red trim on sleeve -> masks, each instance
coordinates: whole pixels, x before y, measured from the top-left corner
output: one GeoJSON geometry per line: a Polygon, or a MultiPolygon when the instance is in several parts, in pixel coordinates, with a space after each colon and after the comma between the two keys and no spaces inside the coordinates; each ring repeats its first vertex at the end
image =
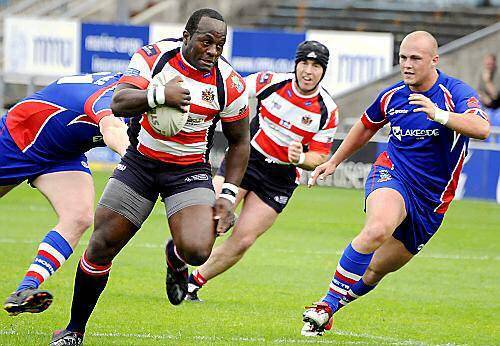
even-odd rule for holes
{"type": "Polygon", "coordinates": [[[366,113],[365,112],[361,118],[361,120],[365,128],[377,131],[378,130],[388,123],[388,120],[386,119],[378,123],[375,123],[370,120],[366,113]]]}
{"type": "Polygon", "coordinates": [[[122,76],[118,82],[120,84],[130,84],[135,86],[142,90],[144,90],[148,88],[150,82],[146,79],[144,77],[138,76],[122,76]]]}
{"type": "Polygon", "coordinates": [[[230,117],[221,117],[221,121],[224,122],[233,122],[244,118],[249,116],[249,108],[250,107],[246,106],[245,110],[234,116],[230,117]]]}
{"type": "Polygon", "coordinates": [[[333,144],[334,143],[328,142],[330,143],[326,143],[315,141],[314,140],[310,142],[309,147],[310,151],[319,152],[317,153],[324,154],[328,154],[331,152],[331,148],[333,144]]]}
{"type": "Polygon", "coordinates": [[[116,82],[107,87],[99,90],[90,96],[86,101],[84,105],[84,112],[98,124],[101,119],[105,116],[112,114],[111,110],[109,108],[101,110],[96,113],[94,109],[95,104],[101,97],[103,95],[110,90],[115,88],[116,82]]]}

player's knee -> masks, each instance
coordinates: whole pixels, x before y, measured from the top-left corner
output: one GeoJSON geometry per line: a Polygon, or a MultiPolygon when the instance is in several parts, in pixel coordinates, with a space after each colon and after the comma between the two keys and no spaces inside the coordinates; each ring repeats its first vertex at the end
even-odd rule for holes
{"type": "Polygon", "coordinates": [[[211,248],[207,248],[204,247],[200,248],[190,248],[179,251],[179,248],[178,250],[184,261],[188,264],[194,266],[199,266],[205,263],[208,259],[211,253],[211,248]]]}
{"type": "Polygon", "coordinates": [[[106,264],[110,263],[119,251],[119,246],[120,242],[114,240],[98,229],[96,229],[92,235],[86,252],[87,254],[87,258],[94,263],[99,264],[106,264]]]}
{"type": "Polygon", "coordinates": [[[62,214],[59,222],[65,230],[69,230],[74,233],[82,234],[89,228],[90,228],[93,223],[94,217],[92,208],[88,208],[86,209],[74,210],[70,212],[62,214]]]}
{"type": "Polygon", "coordinates": [[[82,233],[86,230],[91,227],[93,223],[94,217],[92,209],[89,210],[82,213],[76,217],[75,222],[77,224],[78,228],[82,233]]]}
{"type": "Polygon", "coordinates": [[[388,226],[381,222],[375,222],[365,226],[361,234],[360,235],[365,243],[376,245],[380,245],[386,241],[392,232],[388,226]]]}

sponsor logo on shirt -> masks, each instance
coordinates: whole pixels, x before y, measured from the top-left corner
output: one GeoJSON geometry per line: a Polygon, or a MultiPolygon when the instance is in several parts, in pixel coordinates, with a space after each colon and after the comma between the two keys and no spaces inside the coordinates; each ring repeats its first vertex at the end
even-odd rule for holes
{"type": "Polygon", "coordinates": [[[154,46],[155,45],[147,45],[142,48],[144,52],[145,52],[147,56],[153,56],[157,54],[157,52],[154,46]]]}
{"type": "Polygon", "coordinates": [[[126,169],[126,165],[119,163],[116,168],[117,170],[124,171],[126,169]]]}
{"type": "Polygon", "coordinates": [[[231,82],[232,82],[231,86],[236,89],[239,93],[242,93],[244,90],[244,85],[239,76],[233,73],[231,77],[231,82]]]}
{"type": "Polygon", "coordinates": [[[405,114],[408,113],[409,110],[405,109],[397,109],[391,108],[387,113],[392,116],[393,115],[401,114],[405,114]]]}
{"type": "Polygon", "coordinates": [[[430,137],[439,136],[439,129],[403,129],[402,130],[400,126],[393,126],[392,129],[392,133],[397,139],[401,141],[403,136],[404,137],[415,137],[418,139],[422,139],[426,137],[430,137]]]}
{"type": "Polygon", "coordinates": [[[282,127],[289,129],[293,126],[292,125],[289,121],[282,119],[281,119],[279,123],[282,127]]]}
{"type": "Polygon", "coordinates": [[[140,71],[137,69],[129,67],[125,72],[124,75],[129,76],[138,76],[140,75],[140,71]]]}
{"type": "Polygon", "coordinates": [[[286,196],[275,196],[274,199],[277,203],[282,204],[286,204],[288,200],[288,197],[286,196]]]}
{"type": "Polygon", "coordinates": [[[89,167],[88,163],[85,161],[81,161],[81,164],[83,167],[88,169],[89,167]]]}
{"type": "Polygon", "coordinates": [[[270,73],[266,72],[267,73],[262,74],[258,81],[259,84],[265,84],[270,82],[272,78],[272,75],[270,73]]]}

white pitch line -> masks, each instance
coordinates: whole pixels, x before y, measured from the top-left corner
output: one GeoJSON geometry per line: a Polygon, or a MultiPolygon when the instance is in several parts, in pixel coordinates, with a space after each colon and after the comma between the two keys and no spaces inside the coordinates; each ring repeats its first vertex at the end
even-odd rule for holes
{"type": "MultiPolygon", "coordinates": [[[[424,258],[448,260],[454,260],[467,261],[471,260],[484,261],[500,261],[500,256],[475,256],[452,254],[424,253],[418,255],[418,258],[424,258]]],[[[274,252],[302,255],[340,256],[344,252],[341,250],[319,251],[318,250],[312,251],[299,251],[281,248],[273,248],[274,252]]],[[[127,245],[128,248],[132,247],[133,248],[163,249],[165,245],[162,243],[132,243],[127,245]]],[[[34,240],[19,240],[8,238],[0,238],[0,244],[29,244],[38,245],[40,241],[34,240]]],[[[81,241],[78,246],[87,246],[88,242],[81,241]]]]}
{"type": "MultiPolygon", "coordinates": [[[[299,339],[291,338],[283,338],[267,339],[263,337],[249,337],[237,336],[231,337],[198,335],[190,336],[172,335],[168,334],[114,333],[91,332],[87,334],[94,337],[107,338],[119,338],[142,339],[169,340],[181,341],[184,340],[192,340],[208,342],[236,342],[286,344],[338,344],[340,340],[331,340],[317,337],[309,338],[304,337],[299,339]]],[[[382,342],[387,345],[427,346],[431,344],[413,340],[403,340],[391,337],[378,336],[367,334],[360,334],[337,330],[331,333],[333,334],[350,337],[366,339],[371,341],[382,342]]],[[[49,336],[47,333],[30,331],[24,332],[20,332],[13,330],[0,330],[0,335],[15,335],[20,336],[24,335],[49,336]]],[[[368,341],[341,341],[342,344],[357,345],[366,345],[368,341]]],[[[447,346],[453,346],[451,343],[447,346]]]]}

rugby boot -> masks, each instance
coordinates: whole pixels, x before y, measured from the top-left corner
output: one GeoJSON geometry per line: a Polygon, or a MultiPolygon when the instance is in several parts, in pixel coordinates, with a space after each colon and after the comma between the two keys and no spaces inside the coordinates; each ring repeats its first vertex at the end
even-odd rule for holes
{"type": "Polygon", "coordinates": [[[166,253],[167,263],[166,286],[166,290],[167,296],[169,300],[172,305],[178,305],[182,303],[186,296],[188,292],[188,266],[184,263],[179,267],[175,267],[173,264],[180,261],[177,259],[171,259],[168,252],[169,247],[173,246],[173,240],[171,239],[167,242],[166,253]]]}
{"type": "Polygon", "coordinates": [[[202,303],[203,301],[198,296],[198,291],[199,291],[201,287],[191,283],[188,283],[188,292],[186,295],[185,299],[186,301],[202,303]]]}
{"type": "Polygon", "coordinates": [[[53,333],[52,339],[49,346],[78,346],[83,344],[83,334],[76,332],[70,331],[65,329],[63,330],[58,330],[53,333]]]}
{"type": "Polygon", "coordinates": [[[319,302],[321,303],[316,303],[312,306],[305,308],[307,309],[303,314],[303,319],[304,325],[300,333],[304,336],[320,336],[324,334],[325,330],[330,330],[333,325],[333,313],[331,308],[324,302],[319,302]]]}
{"type": "Polygon", "coordinates": [[[8,312],[10,316],[15,316],[21,313],[27,312],[34,313],[39,313],[45,311],[51,304],[53,300],[52,294],[48,291],[31,288],[28,288],[23,290],[17,291],[13,293],[8,297],[4,303],[4,309],[8,312]]]}

